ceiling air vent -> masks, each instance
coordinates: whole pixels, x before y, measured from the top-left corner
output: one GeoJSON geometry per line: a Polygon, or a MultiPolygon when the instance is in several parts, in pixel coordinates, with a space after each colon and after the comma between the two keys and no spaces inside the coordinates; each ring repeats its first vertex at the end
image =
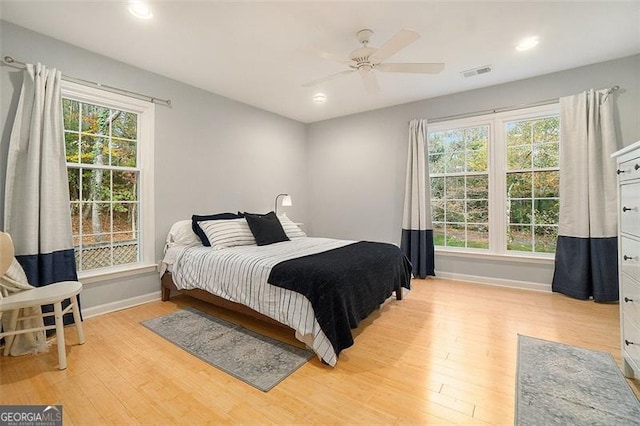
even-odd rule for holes
{"type": "Polygon", "coordinates": [[[462,71],[461,74],[464,78],[468,78],[474,76],[488,73],[492,70],[490,65],[486,65],[488,66],[484,66],[462,71]]]}

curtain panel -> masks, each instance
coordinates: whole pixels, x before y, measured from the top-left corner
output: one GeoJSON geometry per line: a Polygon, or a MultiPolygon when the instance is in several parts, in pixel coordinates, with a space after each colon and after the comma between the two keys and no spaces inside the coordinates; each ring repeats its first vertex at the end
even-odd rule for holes
{"type": "Polygon", "coordinates": [[[560,99],[561,156],[560,161],[560,209],[559,232],[556,250],[554,275],[552,285],[552,290],[579,299],[593,299],[598,302],[618,301],[617,236],[617,212],[616,165],[611,156],[618,148],[615,132],[613,114],[613,97],[608,90],[590,91],[560,99]]]}
{"type": "MultiPolygon", "coordinates": [[[[54,69],[48,69],[43,65],[26,64],[23,74],[23,83],[9,144],[6,177],[4,223],[6,232],[10,234],[14,242],[16,252],[15,257],[24,269],[28,282],[32,285],[38,287],[61,281],[77,280],[76,268],[72,238],[71,218],[63,127],[61,91],[61,73],[54,69]]],[[[65,323],[74,321],[70,313],[65,319],[65,323]]]]}
{"type": "Polygon", "coordinates": [[[427,144],[427,121],[423,119],[414,119],[409,124],[409,137],[404,205],[401,244],[401,249],[412,264],[412,273],[414,277],[425,278],[429,275],[435,276],[434,267],[434,252],[433,231],[430,202],[430,191],[427,144]]]}

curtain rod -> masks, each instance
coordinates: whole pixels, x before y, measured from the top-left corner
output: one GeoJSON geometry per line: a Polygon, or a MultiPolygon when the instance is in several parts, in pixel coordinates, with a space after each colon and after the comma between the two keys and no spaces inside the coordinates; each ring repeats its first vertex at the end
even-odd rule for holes
{"type": "MultiPolygon", "coordinates": [[[[487,114],[506,112],[520,109],[553,104],[558,102],[560,98],[554,98],[533,103],[517,105],[506,107],[473,112],[440,117],[432,119],[427,119],[427,123],[435,123],[447,121],[455,119],[459,119],[479,116],[487,114]]],[[[619,85],[616,85],[608,89],[607,94],[608,95],[620,89],[619,85]]]]}
{"type": "MultiPolygon", "coordinates": [[[[91,87],[94,87],[114,93],[121,94],[158,104],[169,106],[171,105],[171,100],[166,100],[118,88],[70,76],[63,74],[62,77],[63,80],[91,87]]],[[[23,69],[27,66],[25,63],[16,60],[10,56],[4,56],[3,61],[6,65],[16,68],[23,69]]]]}

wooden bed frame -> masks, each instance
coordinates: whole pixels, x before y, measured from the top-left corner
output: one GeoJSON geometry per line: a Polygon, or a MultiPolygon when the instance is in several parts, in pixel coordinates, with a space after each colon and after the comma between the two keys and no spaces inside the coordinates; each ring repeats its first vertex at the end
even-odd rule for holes
{"type": "MultiPolygon", "coordinates": [[[[295,331],[289,327],[244,305],[227,300],[200,289],[183,290],[179,290],[174,283],[170,272],[165,272],[161,278],[162,288],[162,301],[169,301],[172,291],[192,297],[212,304],[219,307],[257,319],[268,324],[275,325],[295,331]]],[[[395,289],[396,299],[401,301],[403,294],[401,286],[395,289]]]]}
{"type": "Polygon", "coordinates": [[[162,288],[162,301],[169,301],[172,291],[181,294],[189,296],[209,303],[215,306],[219,307],[248,316],[269,324],[285,327],[293,331],[291,328],[242,304],[230,301],[200,289],[182,290],[178,289],[173,281],[172,276],[170,272],[165,272],[161,278],[162,288]]]}

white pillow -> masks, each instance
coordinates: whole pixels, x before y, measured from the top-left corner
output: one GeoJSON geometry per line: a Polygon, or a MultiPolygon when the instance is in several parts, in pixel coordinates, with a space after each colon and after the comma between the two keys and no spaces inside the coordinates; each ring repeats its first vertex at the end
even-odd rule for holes
{"type": "Polygon", "coordinates": [[[243,217],[239,219],[221,220],[202,221],[198,223],[214,249],[220,249],[237,246],[246,245],[256,245],[255,239],[247,222],[243,217]]]}
{"type": "Polygon", "coordinates": [[[278,218],[282,226],[285,233],[290,240],[296,238],[307,237],[306,233],[303,231],[284,214],[278,214],[278,218]]]}
{"type": "Polygon", "coordinates": [[[188,246],[195,245],[201,245],[201,242],[198,236],[193,232],[192,227],[192,220],[182,220],[174,223],[169,232],[166,240],[167,246],[182,245],[188,246]]]}

